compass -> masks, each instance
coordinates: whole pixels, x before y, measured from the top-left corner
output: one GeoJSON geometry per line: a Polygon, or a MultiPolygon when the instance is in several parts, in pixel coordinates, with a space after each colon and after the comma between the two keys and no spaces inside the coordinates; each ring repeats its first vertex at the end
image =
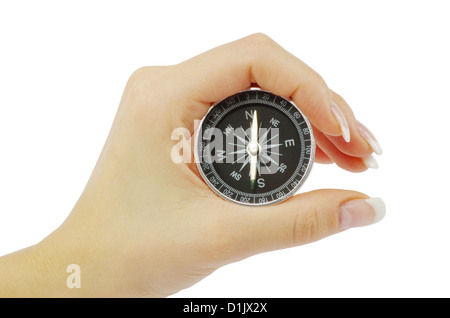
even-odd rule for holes
{"type": "Polygon", "coordinates": [[[237,93],[224,99],[213,106],[201,121],[195,137],[194,153],[197,166],[201,176],[209,187],[223,199],[240,204],[252,206],[260,206],[278,203],[285,200],[296,193],[307,177],[313,164],[315,151],[315,142],[311,126],[308,120],[292,101],[267,91],[252,89],[237,93]]]}

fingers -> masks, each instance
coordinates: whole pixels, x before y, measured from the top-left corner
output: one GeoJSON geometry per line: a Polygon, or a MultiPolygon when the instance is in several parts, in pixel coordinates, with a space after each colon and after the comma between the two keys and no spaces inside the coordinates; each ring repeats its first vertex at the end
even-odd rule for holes
{"type": "Polygon", "coordinates": [[[334,92],[332,92],[333,100],[342,112],[348,125],[349,130],[349,134],[351,137],[351,142],[347,142],[342,138],[331,136],[327,136],[332,143],[341,151],[347,155],[361,157],[367,157],[374,151],[381,155],[381,148],[373,135],[366,127],[366,131],[372,136],[370,136],[362,131],[361,126],[362,124],[358,123],[352,110],[345,100],[341,96],[334,92]]]}
{"type": "Polygon", "coordinates": [[[348,171],[355,172],[361,172],[367,170],[368,167],[365,163],[364,158],[350,156],[344,153],[333,144],[328,137],[321,132],[314,128],[313,129],[314,135],[316,143],[322,152],[331,160],[336,163],[336,165],[348,171]]]}
{"type": "MultiPolygon", "coordinates": [[[[184,88],[185,95],[209,107],[211,103],[216,102],[239,91],[249,88],[254,82],[263,89],[291,99],[297,104],[315,127],[328,134],[339,137],[342,133],[340,125],[331,111],[332,103],[331,93],[323,79],[319,75],[303,62],[285,50],[267,36],[260,34],[256,34],[211,50],[176,66],[179,76],[177,76],[178,86],[184,88]]],[[[188,116],[198,115],[198,113],[190,111],[188,116]]],[[[191,118],[192,120],[201,118],[191,118]]]]}
{"type": "Polygon", "coordinates": [[[357,121],[352,110],[343,98],[332,91],[333,99],[342,112],[348,125],[351,138],[351,142],[345,142],[344,138],[327,135],[317,129],[314,129],[317,144],[326,155],[339,166],[347,170],[357,172],[366,170],[366,168],[379,168],[376,160],[372,154],[374,152],[379,155],[383,153],[380,145],[375,137],[368,128],[361,123],[357,121]]]}
{"type": "Polygon", "coordinates": [[[352,191],[338,190],[320,190],[298,195],[281,204],[256,210],[251,208],[236,208],[240,216],[239,221],[234,220],[233,233],[239,233],[239,239],[235,240],[238,255],[246,256],[268,251],[296,246],[312,242],[353,227],[363,226],[375,223],[382,219],[385,214],[385,206],[382,200],[378,198],[369,198],[364,194],[352,191]]]}
{"type": "Polygon", "coordinates": [[[342,167],[347,166],[351,167],[351,171],[363,171],[367,167],[363,164],[358,166],[357,161],[366,160],[373,162],[374,158],[370,156],[373,151],[381,154],[381,148],[371,132],[356,120],[352,110],[342,97],[330,90],[323,79],[313,70],[300,60],[285,50],[267,36],[260,34],[256,34],[221,46],[204,53],[176,66],[174,74],[169,74],[176,82],[175,86],[181,89],[184,97],[190,104],[175,103],[173,113],[178,114],[181,123],[193,131],[193,120],[201,119],[212,104],[237,92],[255,85],[279,95],[290,98],[295,102],[318,131],[328,138],[327,147],[320,147],[328,157],[342,167]],[[343,159],[348,157],[363,158],[365,159],[353,159],[345,165],[343,159]]]}

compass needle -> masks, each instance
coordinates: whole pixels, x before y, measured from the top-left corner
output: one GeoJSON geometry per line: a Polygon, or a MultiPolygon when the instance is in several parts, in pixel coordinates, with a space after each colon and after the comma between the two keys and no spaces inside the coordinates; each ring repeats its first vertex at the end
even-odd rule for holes
{"type": "Polygon", "coordinates": [[[256,181],[257,169],[258,150],[260,147],[258,141],[258,127],[257,110],[254,110],[252,119],[251,130],[250,142],[247,147],[247,151],[250,157],[250,180],[251,190],[254,190],[256,181]]]}

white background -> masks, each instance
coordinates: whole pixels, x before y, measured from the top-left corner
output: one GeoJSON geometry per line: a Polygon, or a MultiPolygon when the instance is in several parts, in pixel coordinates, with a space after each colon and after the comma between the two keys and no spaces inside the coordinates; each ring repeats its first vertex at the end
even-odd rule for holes
{"type": "Polygon", "coordinates": [[[301,191],[322,188],[339,188],[352,189],[383,198],[387,206],[387,215],[383,221],[374,226],[350,230],[309,245],[258,255],[220,269],[196,285],[175,295],[183,297],[450,297],[450,242],[449,173],[450,7],[446,1],[192,1],[1,1],[0,9],[0,256],[36,243],[60,225],[67,216],[84,188],[108,134],[125,84],[130,74],[140,66],[178,63],[211,48],[256,32],[264,32],[312,67],[324,77],[330,87],[345,97],[359,119],[374,132],[385,152],[377,158],[381,168],[354,175],[333,166],[316,165],[301,191]]]}

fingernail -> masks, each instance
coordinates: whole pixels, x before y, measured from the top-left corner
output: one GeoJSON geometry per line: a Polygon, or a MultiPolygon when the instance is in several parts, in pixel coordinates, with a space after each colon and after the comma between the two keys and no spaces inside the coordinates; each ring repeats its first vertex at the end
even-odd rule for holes
{"type": "Polygon", "coordinates": [[[369,156],[364,158],[362,158],[363,163],[369,168],[374,169],[378,169],[379,167],[379,166],[374,156],[372,155],[369,156]]]}
{"type": "Polygon", "coordinates": [[[348,124],[344,114],[337,104],[333,101],[332,102],[331,110],[333,114],[338,122],[340,127],[343,139],[347,142],[350,142],[350,133],[348,124]]]}
{"type": "Polygon", "coordinates": [[[342,230],[351,228],[364,226],[376,223],[383,219],[385,215],[386,208],[384,203],[381,198],[371,198],[367,199],[357,199],[348,201],[341,205],[339,212],[340,223],[340,227],[342,230]]]}
{"type": "Polygon", "coordinates": [[[381,147],[379,143],[375,137],[369,129],[361,123],[357,121],[356,125],[357,129],[360,134],[367,142],[376,154],[381,155],[383,152],[381,147]]]}

